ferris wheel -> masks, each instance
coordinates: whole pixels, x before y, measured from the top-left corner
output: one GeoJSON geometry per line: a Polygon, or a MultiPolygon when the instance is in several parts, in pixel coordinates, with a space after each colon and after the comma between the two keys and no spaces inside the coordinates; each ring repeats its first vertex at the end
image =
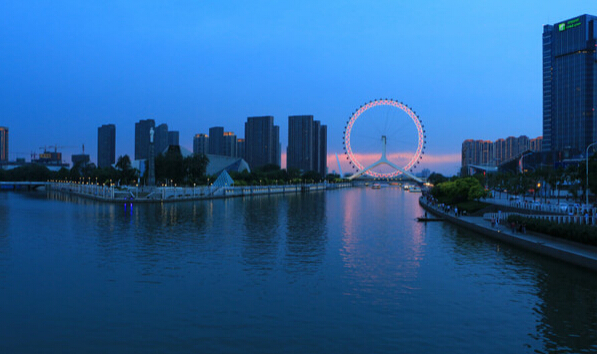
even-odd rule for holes
{"type": "Polygon", "coordinates": [[[345,128],[343,139],[346,157],[355,172],[349,179],[357,178],[365,174],[373,178],[384,179],[390,179],[404,175],[421,182],[413,173],[422,159],[426,142],[425,130],[421,120],[411,108],[401,102],[390,99],[379,99],[368,102],[357,109],[349,118],[345,128]],[[381,158],[379,155],[381,147],[381,158]]]}

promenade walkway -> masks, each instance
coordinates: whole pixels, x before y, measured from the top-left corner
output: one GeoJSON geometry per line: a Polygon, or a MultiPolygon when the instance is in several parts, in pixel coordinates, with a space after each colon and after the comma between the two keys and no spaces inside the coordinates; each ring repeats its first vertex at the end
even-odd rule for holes
{"type": "Polygon", "coordinates": [[[419,201],[420,205],[430,213],[443,218],[447,221],[484,235],[519,247],[536,253],[545,255],[595,271],[597,271],[597,247],[582,244],[541,234],[530,232],[524,234],[512,231],[507,225],[502,224],[492,227],[491,221],[486,220],[482,217],[468,216],[461,216],[457,217],[452,213],[448,213],[428,202],[425,197],[421,197],[419,201]]]}

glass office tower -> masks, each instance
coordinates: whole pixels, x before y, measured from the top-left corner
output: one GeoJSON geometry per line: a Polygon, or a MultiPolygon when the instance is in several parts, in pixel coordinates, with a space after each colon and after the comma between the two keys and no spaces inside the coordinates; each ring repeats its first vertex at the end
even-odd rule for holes
{"type": "Polygon", "coordinates": [[[545,25],[543,32],[543,138],[542,150],[551,151],[557,159],[562,157],[562,152],[567,151],[573,155],[584,153],[587,146],[597,140],[597,133],[595,119],[597,61],[596,52],[596,31],[595,26],[597,17],[589,15],[583,15],[552,25],[545,25]]]}

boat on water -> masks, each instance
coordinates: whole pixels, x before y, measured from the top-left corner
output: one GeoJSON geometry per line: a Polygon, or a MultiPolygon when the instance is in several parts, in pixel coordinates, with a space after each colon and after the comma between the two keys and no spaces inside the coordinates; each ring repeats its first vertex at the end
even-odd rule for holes
{"type": "Polygon", "coordinates": [[[414,193],[421,193],[422,191],[420,187],[416,186],[413,186],[409,188],[409,192],[414,193]]]}
{"type": "Polygon", "coordinates": [[[381,189],[381,185],[379,183],[375,183],[372,185],[372,189],[381,189]]]}
{"type": "Polygon", "coordinates": [[[443,218],[439,218],[421,217],[417,217],[417,221],[420,222],[428,222],[441,221],[445,220],[443,218]]]}
{"type": "Polygon", "coordinates": [[[408,191],[412,186],[408,184],[405,184],[401,187],[405,190],[408,191]]]}

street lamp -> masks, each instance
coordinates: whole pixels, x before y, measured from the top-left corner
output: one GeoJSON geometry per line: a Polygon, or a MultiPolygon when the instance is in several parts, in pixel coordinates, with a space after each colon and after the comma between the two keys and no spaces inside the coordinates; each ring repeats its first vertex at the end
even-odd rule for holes
{"type": "Polygon", "coordinates": [[[589,199],[588,194],[589,190],[588,185],[588,163],[589,157],[588,152],[589,154],[589,148],[594,145],[597,144],[597,142],[593,142],[587,146],[586,153],[586,195],[586,204],[588,208],[589,203],[589,199]]]}

